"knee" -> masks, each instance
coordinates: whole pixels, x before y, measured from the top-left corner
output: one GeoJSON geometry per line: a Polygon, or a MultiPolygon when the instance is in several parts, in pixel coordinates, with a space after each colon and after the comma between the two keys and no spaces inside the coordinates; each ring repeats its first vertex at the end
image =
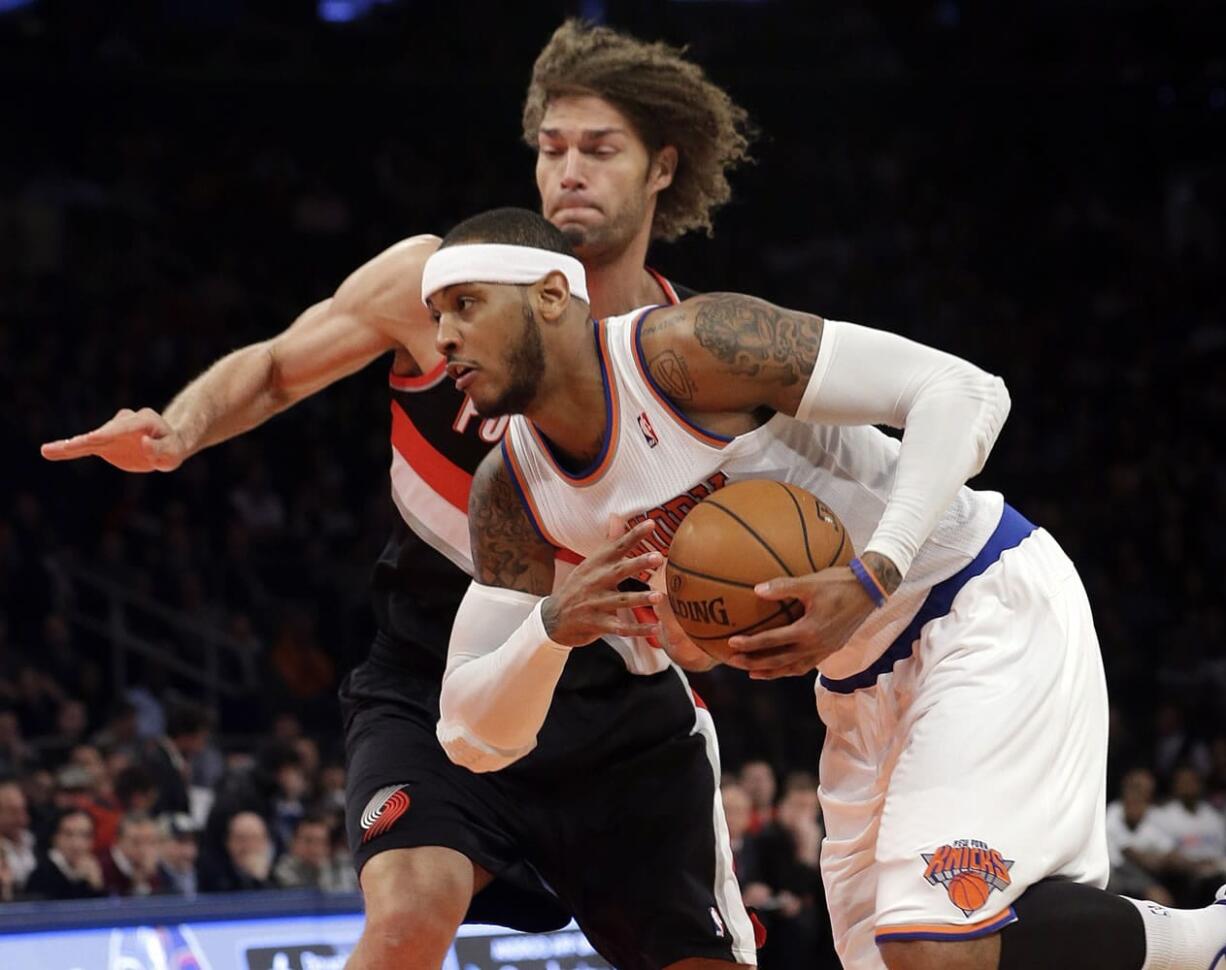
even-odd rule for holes
{"type": "Polygon", "coordinates": [[[372,968],[397,968],[417,965],[417,958],[446,952],[454,935],[456,921],[447,915],[406,900],[395,905],[381,908],[377,913],[368,913],[363,929],[361,947],[372,968]]]}

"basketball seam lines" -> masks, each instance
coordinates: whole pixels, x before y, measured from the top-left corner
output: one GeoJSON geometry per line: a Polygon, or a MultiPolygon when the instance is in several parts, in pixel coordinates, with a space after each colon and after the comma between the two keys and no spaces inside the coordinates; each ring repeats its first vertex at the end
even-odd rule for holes
{"type": "Polygon", "coordinates": [[[789,577],[795,577],[790,569],[777,554],[773,549],[752,527],[739,516],[728,508],[709,497],[704,501],[726,513],[742,526],[775,560],[789,577]]]}
{"type": "Polygon", "coordinates": [[[796,622],[791,613],[791,607],[800,601],[790,598],[772,613],[740,629],[720,634],[696,636],[687,632],[687,636],[692,640],[719,640],[738,635],[743,635],[753,630],[783,614],[792,622],[796,622]]]}
{"type": "Polygon", "coordinates": [[[810,550],[808,533],[803,511],[799,503],[791,490],[783,482],[776,482],[792,502],[797,512],[802,532],[803,543],[806,555],[813,572],[817,572],[818,568],[814,561],[810,550]]]}
{"type": "Polygon", "coordinates": [[[756,587],[756,583],[739,582],[722,577],[708,574],[680,565],[671,559],[669,561],[669,567],[673,569],[695,577],[709,580],[723,584],[748,589],[752,589],[756,587]]]}

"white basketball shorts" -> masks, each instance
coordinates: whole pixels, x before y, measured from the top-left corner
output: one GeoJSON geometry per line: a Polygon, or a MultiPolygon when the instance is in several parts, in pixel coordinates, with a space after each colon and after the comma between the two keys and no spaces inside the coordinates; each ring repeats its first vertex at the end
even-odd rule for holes
{"type": "Polygon", "coordinates": [[[842,680],[819,679],[816,705],[828,731],[821,759],[821,795],[826,831],[821,863],[837,950],[846,970],[885,970],[876,945],[891,940],[969,939],[995,932],[1017,919],[1012,904],[1031,884],[1053,877],[1104,887],[1109,873],[1104,821],[1108,707],[1102,662],[1087,597],[1073,564],[1050,535],[1006,506],[999,526],[978,558],[957,575],[934,588],[913,624],[869,670],[842,680]]]}

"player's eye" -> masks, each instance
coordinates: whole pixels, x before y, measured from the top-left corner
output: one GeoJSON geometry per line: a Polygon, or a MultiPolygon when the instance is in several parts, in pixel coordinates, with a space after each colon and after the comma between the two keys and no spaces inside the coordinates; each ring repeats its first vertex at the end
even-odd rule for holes
{"type": "Polygon", "coordinates": [[[476,299],[470,296],[461,296],[457,298],[457,306],[460,311],[464,311],[477,302],[476,299]]]}

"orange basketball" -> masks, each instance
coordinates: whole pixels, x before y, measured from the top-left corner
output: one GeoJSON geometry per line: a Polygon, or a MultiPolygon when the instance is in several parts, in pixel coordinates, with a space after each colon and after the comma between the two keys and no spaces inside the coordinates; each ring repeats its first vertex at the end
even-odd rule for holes
{"type": "Polygon", "coordinates": [[[850,539],[836,516],[812,494],[796,486],[771,480],[747,480],[728,485],[708,496],[688,513],[672,540],[666,570],[666,583],[670,604],[679,623],[695,644],[718,661],[729,659],[728,638],[737,634],[751,634],[795,622],[804,612],[797,600],[775,601],[762,599],[754,593],[754,584],[779,577],[806,575],[831,566],[846,564],[854,555],[850,539]]]}
{"type": "Polygon", "coordinates": [[[955,875],[946,887],[951,901],[968,915],[982,907],[987,902],[990,892],[990,887],[983,877],[975,873],[965,872],[955,875]]]}

